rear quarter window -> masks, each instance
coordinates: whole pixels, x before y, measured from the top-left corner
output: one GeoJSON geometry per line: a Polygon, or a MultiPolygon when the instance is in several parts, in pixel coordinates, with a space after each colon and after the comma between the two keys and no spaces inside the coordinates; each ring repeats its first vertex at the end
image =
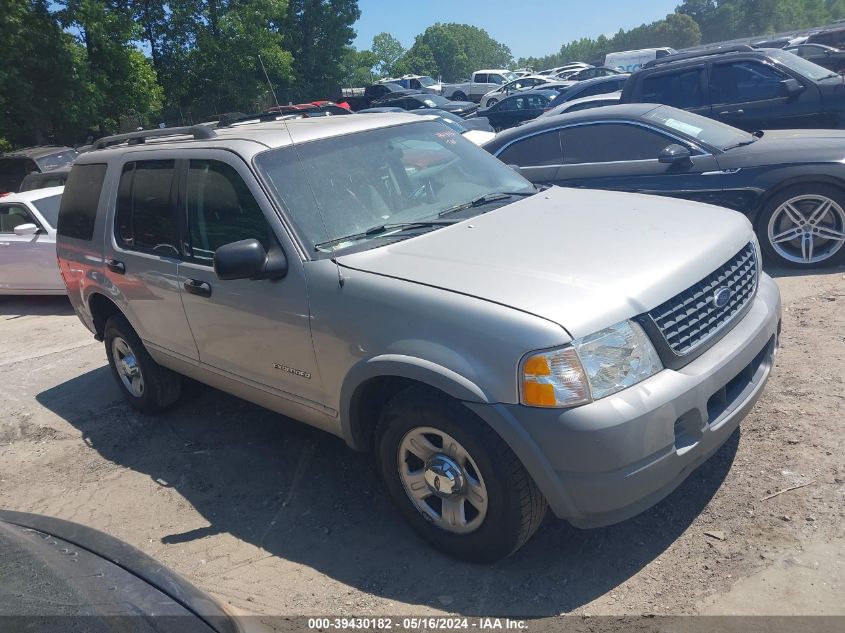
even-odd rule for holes
{"type": "Polygon", "coordinates": [[[92,240],[98,207],[107,168],[106,164],[79,164],[72,168],[67,180],[59,209],[57,227],[57,235],[88,241],[92,240]]]}

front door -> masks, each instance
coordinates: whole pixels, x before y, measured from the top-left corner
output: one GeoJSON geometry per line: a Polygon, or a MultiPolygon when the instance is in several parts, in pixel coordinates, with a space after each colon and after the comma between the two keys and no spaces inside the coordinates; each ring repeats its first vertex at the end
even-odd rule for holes
{"type": "Polygon", "coordinates": [[[567,127],[560,131],[563,161],[554,178],[554,183],[559,185],[665,195],[712,203],[721,200],[722,178],[718,164],[713,156],[695,147],[690,146],[649,127],[619,122],[609,122],[567,127]],[[658,162],[658,154],[670,144],[681,144],[689,148],[692,154],[689,162],[678,164],[666,164],[658,162]]]}
{"type": "Polygon", "coordinates": [[[54,238],[25,205],[18,203],[0,204],[0,290],[11,291],[47,291],[65,288],[58,271],[54,238]],[[13,228],[26,224],[35,224],[40,228],[38,233],[26,235],[16,235],[13,228]]]}
{"type": "Polygon", "coordinates": [[[237,379],[244,379],[289,396],[321,402],[321,387],[310,332],[310,319],[304,273],[301,262],[278,217],[245,164],[228,153],[210,151],[202,157],[186,160],[183,192],[179,202],[184,227],[186,260],[180,266],[179,284],[183,286],[183,303],[198,349],[201,363],[209,369],[237,379]],[[213,254],[219,246],[244,239],[257,239],[266,249],[282,248],[289,263],[288,275],[279,280],[219,280],[213,269],[213,254]]]}

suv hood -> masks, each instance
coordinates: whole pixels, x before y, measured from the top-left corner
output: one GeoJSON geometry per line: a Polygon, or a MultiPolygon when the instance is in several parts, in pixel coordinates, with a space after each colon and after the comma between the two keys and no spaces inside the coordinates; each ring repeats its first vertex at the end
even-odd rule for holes
{"type": "Polygon", "coordinates": [[[551,320],[565,328],[575,339],[654,308],[704,277],[724,263],[754,237],[749,221],[741,214],[714,206],[655,196],[556,187],[459,223],[393,244],[336,258],[340,266],[436,287],[498,303],[551,320]]]}

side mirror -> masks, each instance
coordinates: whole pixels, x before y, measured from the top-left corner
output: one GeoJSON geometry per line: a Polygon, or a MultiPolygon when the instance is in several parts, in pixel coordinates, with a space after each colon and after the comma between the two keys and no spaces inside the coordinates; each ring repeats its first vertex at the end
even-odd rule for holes
{"type": "Polygon", "coordinates": [[[689,163],[691,160],[691,154],[688,148],[678,144],[671,144],[663,149],[658,156],[658,160],[660,163],[673,165],[689,163]]]}
{"type": "Polygon", "coordinates": [[[269,255],[258,240],[252,239],[247,239],[223,245],[216,250],[213,260],[214,270],[220,280],[251,279],[279,279],[286,275],[288,268],[288,263],[286,257],[280,248],[273,249],[269,255]]]}
{"type": "Polygon", "coordinates": [[[36,224],[32,223],[26,223],[14,227],[14,234],[18,236],[25,236],[34,235],[39,232],[39,228],[36,224]]]}
{"type": "Polygon", "coordinates": [[[779,96],[784,97],[791,98],[803,92],[805,88],[799,81],[793,78],[789,78],[780,82],[779,89],[779,96]]]}

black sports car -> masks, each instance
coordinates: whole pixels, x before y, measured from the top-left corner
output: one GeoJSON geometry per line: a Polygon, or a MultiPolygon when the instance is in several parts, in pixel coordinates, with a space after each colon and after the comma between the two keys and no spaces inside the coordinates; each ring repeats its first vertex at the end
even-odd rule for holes
{"type": "Polygon", "coordinates": [[[845,132],[833,130],[784,130],[749,133],[684,110],[651,104],[627,104],[585,110],[542,119],[500,134],[483,147],[506,163],[516,165],[531,182],[583,188],[606,189],[672,196],[728,207],[745,213],[754,225],[764,253],[775,263],[799,267],[816,266],[842,260],[845,255],[845,132]]]}

